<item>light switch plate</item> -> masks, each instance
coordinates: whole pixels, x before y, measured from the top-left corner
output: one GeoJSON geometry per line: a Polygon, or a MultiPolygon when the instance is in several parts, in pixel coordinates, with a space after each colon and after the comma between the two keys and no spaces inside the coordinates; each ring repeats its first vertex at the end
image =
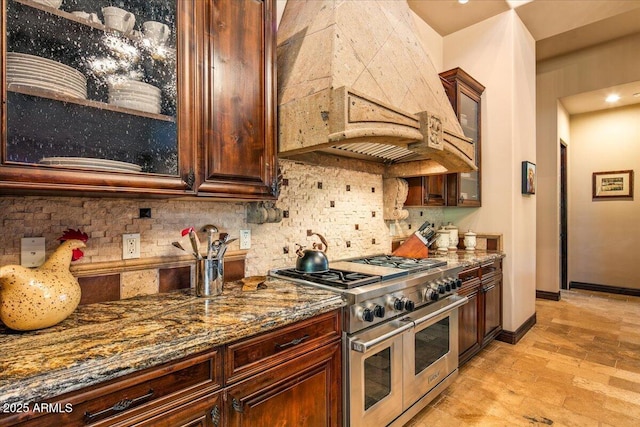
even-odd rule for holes
{"type": "Polygon", "coordinates": [[[29,237],[21,239],[21,265],[25,267],[38,267],[44,263],[45,259],[45,237],[29,237]]]}

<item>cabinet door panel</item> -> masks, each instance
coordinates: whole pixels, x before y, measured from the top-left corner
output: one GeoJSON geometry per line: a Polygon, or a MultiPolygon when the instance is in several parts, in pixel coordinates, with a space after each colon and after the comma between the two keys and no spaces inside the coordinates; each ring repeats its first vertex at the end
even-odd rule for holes
{"type": "Polygon", "coordinates": [[[478,293],[476,292],[467,295],[468,301],[465,305],[459,308],[459,355],[461,355],[478,345],[478,301],[478,293]]]}
{"type": "Polygon", "coordinates": [[[275,75],[273,67],[274,41],[273,26],[275,9],[271,0],[249,0],[221,1],[215,0],[212,5],[209,33],[211,61],[207,70],[209,101],[206,107],[205,140],[204,156],[206,160],[205,181],[199,188],[200,192],[221,193],[236,192],[250,196],[273,195],[275,171],[274,81],[275,75]]]}
{"type": "Polygon", "coordinates": [[[132,424],[138,427],[216,427],[224,425],[222,421],[221,411],[222,405],[222,391],[211,395],[207,396],[185,404],[173,410],[162,413],[138,423],[132,424]]]}
{"type": "Polygon", "coordinates": [[[483,336],[487,337],[500,328],[502,323],[501,318],[501,279],[496,279],[493,283],[485,287],[484,299],[485,309],[485,322],[483,336]]]}
{"type": "Polygon", "coordinates": [[[447,206],[476,207],[481,206],[481,132],[481,96],[485,88],[478,82],[460,68],[456,68],[439,74],[450,102],[456,113],[465,136],[473,139],[474,147],[475,163],[479,170],[475,171],[455,174],[450,174],[447,180],[447,206]]]}
{"type": "Polygon", "coordinates": [[[340,426],[341,377],[340,368],[341,343],[336,342],[249,379],[227,389],[227,420],[230,427],[271,427],[276,425],[307,426],[340,426]]]}

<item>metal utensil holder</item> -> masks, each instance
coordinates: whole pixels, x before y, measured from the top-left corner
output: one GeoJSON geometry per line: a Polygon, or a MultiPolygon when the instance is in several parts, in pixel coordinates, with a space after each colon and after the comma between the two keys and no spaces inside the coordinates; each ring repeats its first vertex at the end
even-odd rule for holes
{"type": "Polygon", "coordinates": [[[212,297],[220,295],[223,291],[224,275],[224,264],[223,260],[205,258],[196,260],[196,269],[195,273],[196,277],[196,295],[199,297],[212,297]]]}

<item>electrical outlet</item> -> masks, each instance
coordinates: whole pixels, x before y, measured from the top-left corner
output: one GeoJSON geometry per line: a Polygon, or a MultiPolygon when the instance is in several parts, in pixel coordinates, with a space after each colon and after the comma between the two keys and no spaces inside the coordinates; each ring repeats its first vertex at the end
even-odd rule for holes
{"type": "Polygon", "coordinates": [[[139,232],[134,234],[122,234],[123,242],[123,252],[122,259],[131,259],[140,258],[140,236],[139,232]]]}
{"type": "Polygon", "coordinates": [[[45,259],[45,237],[30,237],[21,239],[21,265],[25,267],[38,267],[44,263],[45,259]]]}
{"type": "Polygon", "coordinates": [[[240,249],[250,249],[251,245],[251,230],[240,230],[240,249]]]}

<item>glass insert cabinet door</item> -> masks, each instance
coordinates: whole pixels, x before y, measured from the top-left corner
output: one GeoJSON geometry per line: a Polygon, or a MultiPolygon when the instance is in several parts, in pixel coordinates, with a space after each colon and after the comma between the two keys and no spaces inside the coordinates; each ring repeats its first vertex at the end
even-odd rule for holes
{"type": "Polygon", "coordinates": [[[109,174],[128,174],[131,179],[148,174],[176,178],[180,174],[179,160],[177,60],[176,46],[178,25],[177,1],[159,0],[3,0],[5,42],[3,48],[5,104],[3,110],[4,144],[2,154],[2,165],[28,165],[43,171],[88,171],[109,174]]]}
{"type": "MultiPolygon", "coordinates": [[[[476,166],[480,157],[479,148],[479,102],[462,91],[459,97],[459,109],[458,116],[465,136],[472,139],[474,143],[474,154],[476,161],[476,166]]],[[[460,178],[459,203],[464,203],[464,201],[480,202],[480,187],[478,171],[472,171],[465,173],[461,173],[460,178]]]]}

